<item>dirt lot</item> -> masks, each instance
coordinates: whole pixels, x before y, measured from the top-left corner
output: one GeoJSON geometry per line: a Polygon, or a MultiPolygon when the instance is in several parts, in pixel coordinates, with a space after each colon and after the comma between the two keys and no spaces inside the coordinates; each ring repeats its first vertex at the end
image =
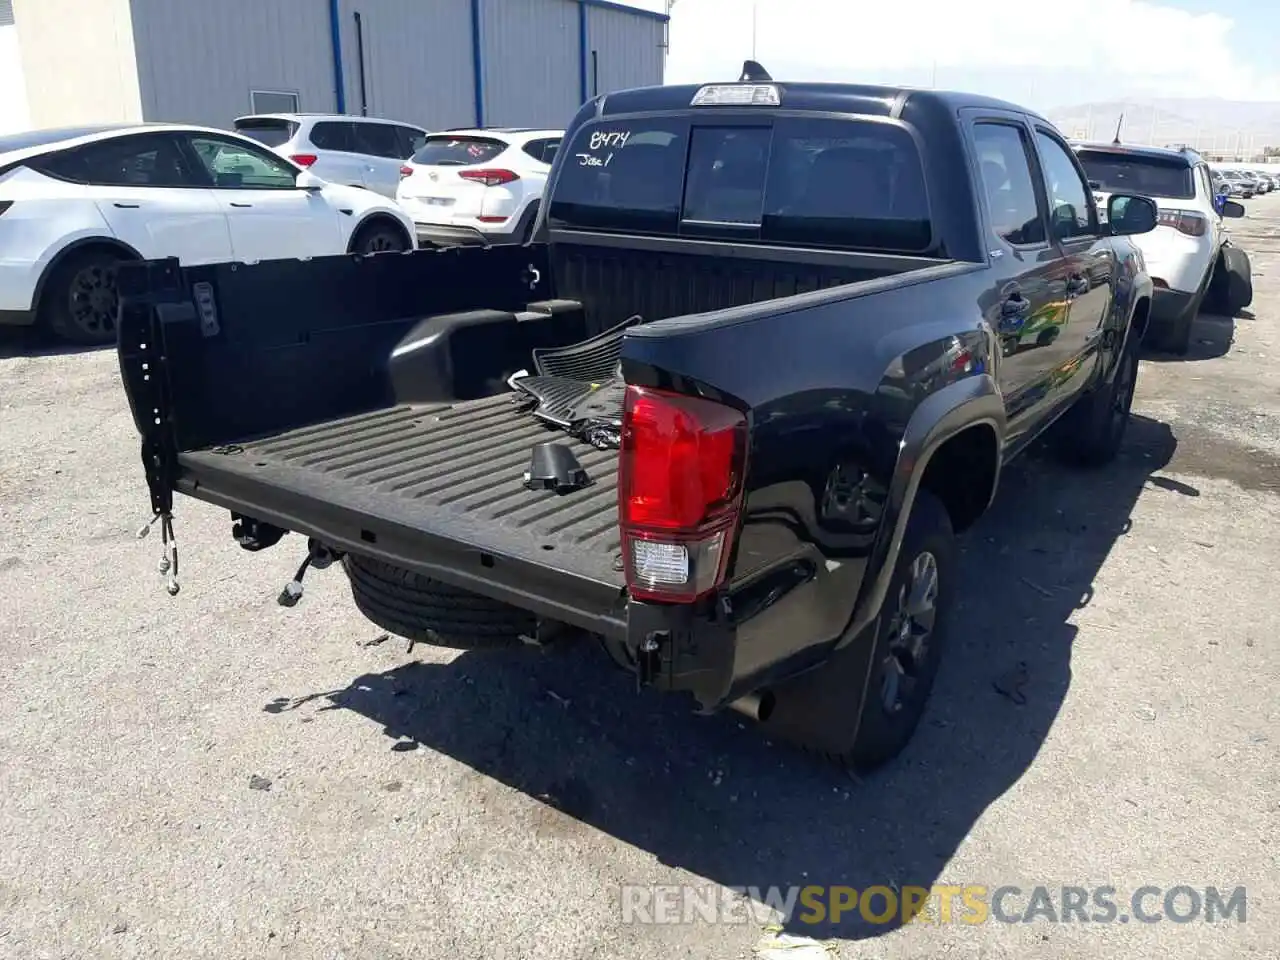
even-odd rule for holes
{"type": "Polygon", "coordinates": [[[1194,922],[869,924],[853,910],[835,924],[789,926],[841,956],[886,958],[1279,957],[1280,657],[1275,640],[1280,601],[1280,199],[1261,198],[1233,233],[1254,256],[1257,296],[1249,316],[1201,319],[1194,357],[1143,363],[1136,418],[1120,465],[1105,474],[1074,473],[1036,460],[1010,470],[993,514],[968,536],[965,616],[926,723],[904,758],[861,784],[760,738],[732,717],[700,718],[634,687],[590,647],[455,655],[385,639],[356,614],[338,570],[312,575],[300,607],[285,611],[274,600],[302,556],[299,542],[250,556],[233,545],[224,513],[184,501],[177,518],[184,591],[170,601],[156,572],[159,542],[132,539],[147,510],[135,439],[111,353],[39,355],[14,344],[0,347],[0,957],[12,958],[623,958],[751,956],[767,936],[762,917],[721,925],[624,923],[621,884],[924,886],[943,884],[1022,887],[1003,912],[1023,912],[1033,887],[1114,885],[1122,911],[1138,887],[1247,888],[1247,922],[1194,922]]]}

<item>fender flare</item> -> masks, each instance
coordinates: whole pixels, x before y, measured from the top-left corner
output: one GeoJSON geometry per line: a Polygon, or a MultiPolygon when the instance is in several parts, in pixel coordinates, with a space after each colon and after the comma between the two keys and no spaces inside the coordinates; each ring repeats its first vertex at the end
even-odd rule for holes
{"type": "MultiPolygon", "coordinates": [[[[1003,438],[1006,417],[1003,398],[991,374],[981,374],[952,383],[923,400],[911,415],[902,438],[898,457],[890,483],[883,522],[873,545],[867,567],[868,577],[863,581],[850,623],[837,645],[837,649],[853,641],[880,615],[920,482],[933,456],[944,443],[968,428],[978,425],[989,425],[999,438],[1003,438]]],[[[995,479],[986,505],[988,508],[998,486],[1003,456],[998,443],[995,479]]]]}
{"type": "Polygon", "coordinates": [[[91,236],[77,239],[60,250],[52,257],[41,273],[33,289],[31,305],[30,309],[33,315],[38,317],[41,307],[43,294],[48,280],[56,269],[69,257],[88,247],[97,246],[114,248],[126,259],[141,261],[146,259],[141,253],[128,244],[111,236],[91,236]]]}

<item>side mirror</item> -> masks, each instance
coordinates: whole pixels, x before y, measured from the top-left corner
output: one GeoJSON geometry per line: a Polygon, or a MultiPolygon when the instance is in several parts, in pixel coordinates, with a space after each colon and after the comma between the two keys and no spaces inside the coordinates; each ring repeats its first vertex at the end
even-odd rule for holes
{"type": "Polygon", "coordinates": [[[295,182],[295,186],[299,189],[307,191],[320,191],[326,184],[326,182],[309,171],[303,170],[297,176],[295,182]]]}
{"type": "Polygon", "coordinates": [[[1240,218],[1245,216],[1245,208],[1241,203],[1229,200],[1224,200],[1222,205],[1221,216],[1229,218],[1240,218]]]}
{"type": "Polygon", "coordinates": [[[1108,198],[1107,217],[1112,234],[1117,236],[1145,234],[1157,227],[1158,209],[1154,201],[1146,197],[1124,194],[1113,194],[1108,198]]]}

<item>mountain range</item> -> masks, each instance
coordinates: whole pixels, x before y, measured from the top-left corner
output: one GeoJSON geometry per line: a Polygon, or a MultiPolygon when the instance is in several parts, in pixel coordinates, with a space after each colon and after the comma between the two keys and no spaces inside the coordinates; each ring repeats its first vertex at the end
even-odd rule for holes
{"type": "Polygon", "coordinates": [[[1188,145],[1210,156],[1224,159],[1260,157],[1267,146],[1280,151],[1280,102],[1256,102],[1219,99],[1174,99],[1170,98],[1087,103],[1048,110],[1046,114],[1067,137],[1110,142],[1114,136],[1119,118],[1124,115],[1119,138],[1125,143],[1164,145],[1188,145]]]}

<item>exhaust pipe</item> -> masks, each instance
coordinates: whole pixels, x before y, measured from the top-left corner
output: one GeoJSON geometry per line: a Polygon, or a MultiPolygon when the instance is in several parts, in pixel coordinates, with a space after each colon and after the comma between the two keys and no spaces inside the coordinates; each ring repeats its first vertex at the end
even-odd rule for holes
{"type": "Polygon", "coordinates": [[[758,722],[765,722],[771,713],[774,705],[774,697],[769,691],[750,693],[730,703],[729,708],[740,714],[758,722]]]}

